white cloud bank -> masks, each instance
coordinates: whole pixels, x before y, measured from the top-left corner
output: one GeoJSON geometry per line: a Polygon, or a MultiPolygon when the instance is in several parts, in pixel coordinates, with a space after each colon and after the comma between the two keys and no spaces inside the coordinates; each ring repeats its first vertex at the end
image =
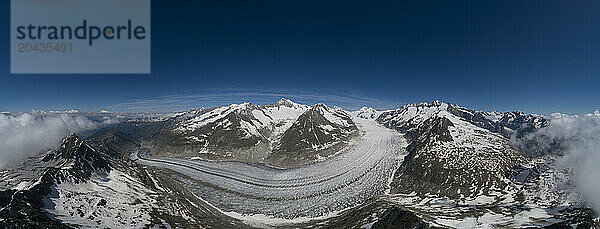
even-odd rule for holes
{"type": "Polygon", "coordinates": [[[79,114],[46,114],[34,112],[30,113],[24,113],[16,115],[4,114],[0,114],[0,169],[9,165],[20,161],[27,157],[35,155],[42,151],[47,149],[56,148],[61,140],[68,134],[96,128],[97,124],[84,116],[79,114]]]}
{"type": "Polygon", "coordinates": [[[549,125],[526,137],[538,141],[537,147],[547,147],[559,142],[560,147],[554,150],[561,150],[556,154],[563,155],[557,162],[557,166],[563,168],[572,168],[576,170],[577,189],[582,193],[586,200],[596,211],[600,211],[600,112],[597,111],[592,114],[588,114],[581,116],[573,116],[558,114],[551,115],[549,125]]]}

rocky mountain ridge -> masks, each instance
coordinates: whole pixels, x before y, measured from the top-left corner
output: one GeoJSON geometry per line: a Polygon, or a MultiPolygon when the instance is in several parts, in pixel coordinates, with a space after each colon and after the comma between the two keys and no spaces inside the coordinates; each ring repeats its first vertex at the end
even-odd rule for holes
{"type": "Polygon", "coordinates": [[[340,109],[330,108],[323,103],[310,106],[298,104],[283,98],[277,102],[269,105],[257,105],[250,103],[235,104],[180,114],[172,121],[172,127],[163,131],[152,139],[148,148],[159,155],[191,157],[215,160],[240,160],[265,163],[279,167],[288,167],[311,163],[320,157],[325,157],[344,147],[357,135],[356,125],[352,122],[348,113],[340,109]]]}

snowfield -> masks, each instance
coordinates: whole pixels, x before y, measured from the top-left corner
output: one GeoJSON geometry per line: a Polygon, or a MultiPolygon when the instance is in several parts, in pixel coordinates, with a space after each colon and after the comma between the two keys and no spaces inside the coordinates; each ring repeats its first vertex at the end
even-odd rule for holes
{"type": "MultiPolygon", "coordinates": [[[[216,127],[226,130],[231,130],[232,123],[226,118],[229,114],[238,113],[247,115],[251,117],[249,121],[240,120],[241,129],[245,131],[248,137],[264,137],[271,140],[274,140],[281,136],[293,123],[301,115],[311,108],[306,105],[301,105],[283,98],[274,104],[269,106],[260,106],[249,103],[236,104],[232,104],[228,106],[222,106],[208,112],[200,114],[193,118],[184,122],[177,128],[172,131],[178,133],[187,134],[207,125],[219,121],[216,127]],[[268,130],[273,133],[265,136],[261,130],[268,130]]],[[[202,138],[196,137],[196,142],[203,142],[202,138]]]]}
{"type": "Polygon", "coordinates": [[[323,217],[338,211],[355,206],[374,196],[383,194],[389,185],[389,178],[398,167],[405,153],[404,150],[407,144],[401,134],[379,125],[372,119],[365,119],[354,116],[353,119],[363,134],[359,139],[341,152],[320,162],[291,169],[279,169],[257,164],[237,162],[223,162],[174,158],[154,157],[144,152],[132,156],[141,164],[174,170],[190,178],[183,182],[194,194],[225,212],[231,212],[239,217],[264,216],[273,218],[292,219],[323,217]]]}
{"type": "Polygon", "coordinates": [[[151,197],[157,194],[146,188],[135,179],[120,171],[114,169],[105,177],[96,177],[85,183],[78,183],[64,182],[58,185],[52,186],[52,192],[44,200],[44,210],[53,215],[53,217],[60,220],[65,223],[79,225],[88,228],[141,228],[150,223],[150,212],[157,207],[153,198],[151,197]]]}

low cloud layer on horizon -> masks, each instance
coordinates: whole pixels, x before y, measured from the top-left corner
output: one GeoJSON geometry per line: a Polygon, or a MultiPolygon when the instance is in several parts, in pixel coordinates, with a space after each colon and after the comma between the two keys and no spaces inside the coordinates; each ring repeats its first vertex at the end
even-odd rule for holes
{"type": "Polygon", "coordinates": [[[70,133],[75,133],[86,130],[97,128],[98,124],[84,116],[79,114],[52,114],[48,115],[35,112],[23,113],[15,115],[5,114],[0,114],[0,169],[18,162],[26,158],[37,154],[44,150],[56,148],[64,137],[70,133]]]}

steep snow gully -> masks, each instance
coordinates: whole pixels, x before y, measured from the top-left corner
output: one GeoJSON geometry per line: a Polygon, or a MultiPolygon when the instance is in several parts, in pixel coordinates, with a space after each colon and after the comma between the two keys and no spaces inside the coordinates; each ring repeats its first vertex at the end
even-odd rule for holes
{"type": "Polygon", "coordinates": [[[233,212],[244,215],[264,215],[277,218],[289,219],[324,216],[359,204],[376,195],[382,194],[387,190],[390,178],[399,165],[405,153],[406,142],[399,133],[378,124],[372,119],[365,119],[353,116],[363,135],[352,144],[337,154],[317,163],[290,169],[279,169],[257,164],[183,159],[179,158],[154,157],[143,151],[131,156],[141,164],[170,169],[185,175],[181,177],[186,185],[194,194],[225,212],[233,212]]]}

